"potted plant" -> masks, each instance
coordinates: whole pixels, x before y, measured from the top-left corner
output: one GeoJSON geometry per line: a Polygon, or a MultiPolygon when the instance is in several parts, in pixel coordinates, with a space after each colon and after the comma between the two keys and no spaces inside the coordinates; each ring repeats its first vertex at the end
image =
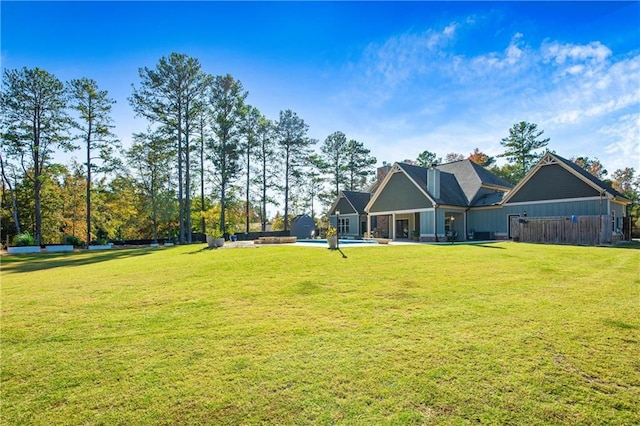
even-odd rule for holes
{"type": "Polygon", "coordinates": [[[13,240],[13,246],[7,248],[8,254],[40,253],[41,251],[40,246],[36,244],[35,238],[28,232],[24,232],[15,236],[13,240]]]}
{"type": "Polygon", "coordinates": [[[336,249],[338,241],[337,231],[334,227],[329,227],[326,233],[326,237],[329,248],[330,249],[336,249]]]}
{"type": "Polygon", "coordinates": [[[420,236],[420,232],[418,230],[414,230],[416,231],[413,231],[413,240],[417,242],[418,240],[419,242],[420,236]]]}
{"type": "Polygon", "coordinates": [[[219,228],[214,228],[211,232],[206,235],[206,237],[207,243],[209,248],[215,248],[222,247],[224,244],[224,240],[223,235],[219,228]]]}

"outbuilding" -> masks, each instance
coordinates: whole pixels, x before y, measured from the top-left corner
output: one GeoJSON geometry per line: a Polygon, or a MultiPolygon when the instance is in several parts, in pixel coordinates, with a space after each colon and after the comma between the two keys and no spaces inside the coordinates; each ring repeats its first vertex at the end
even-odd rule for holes
{"type": "Polygon", "coordinates": [[[290,235],[302,239],[312,238],[312,234],[315,229],[315,221],[309,215],[305,214],[301,214],[292,219],[290,225],[290,235]]]}

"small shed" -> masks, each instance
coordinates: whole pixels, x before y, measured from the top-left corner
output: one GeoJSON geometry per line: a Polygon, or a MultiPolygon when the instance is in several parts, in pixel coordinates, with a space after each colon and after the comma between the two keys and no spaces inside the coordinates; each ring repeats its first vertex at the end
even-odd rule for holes
{"type": "Polygon", "coordinates": [[[290,225],[290,235],[298,238],[299,239],[312,238],[312,233],[315,229],[315,221],[309,215],[305,214],[301,214],[292,219],[290,225]]]}

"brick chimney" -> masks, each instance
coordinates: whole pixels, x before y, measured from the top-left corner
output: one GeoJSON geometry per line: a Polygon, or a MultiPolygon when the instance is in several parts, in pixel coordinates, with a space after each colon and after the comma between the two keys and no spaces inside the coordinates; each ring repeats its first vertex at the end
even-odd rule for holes
{"type": "Polygon", "coordinates": [[[391,169],[391,165],[387,164],[377,168],[377,180],[378,182],[382,182],[387,175],[391,169]]]}

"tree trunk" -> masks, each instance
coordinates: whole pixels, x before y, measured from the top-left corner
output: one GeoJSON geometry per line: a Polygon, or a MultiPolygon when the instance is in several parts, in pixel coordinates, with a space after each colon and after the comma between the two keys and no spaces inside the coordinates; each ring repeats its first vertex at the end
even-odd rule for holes
{"type": "Polygon", "coordinates": [[[289,177],[290,163],[289,165],[290,152],[289,148],[286,149],[285,164],[285,196],[284,219],[284,231],[288,231],[288,225],[289,197],[289,177]]]}
{"type": "Polygon", "coordinates": [[[183,185],[183,170],[182,156],[183,152],[182,141],[182,107],[179,99],[177,107],[178,109],[177,137],[178,147],[178,184],[179,218],[179,243],[184,245],[185,239],[184,212],[183,185]]]}
{"type": "Polygon", "coordinates": [[[266,232],[266,227],[267,215],[266,211],[267,195],[266,196],[267,188],[267,174],[266,170],[267,166],[267,161],[266,156],[264,150],[264,142],[263,142],[262,165],[262,200],[261,223],[261,228],[262,232],[266,232]]]}
{"type": "MultiPolygon", "coordinates": [[[[14,223],[15,229],[17,234],[21,233],[19,221],[17,197],[9,180],[6,174],[4,167],[4,161],[0,155],[0,168],[3,180],[3,182],[6,182],[11,197],[12,205],[12,216],[14,223]]],[[[4,192],[4,183],[3,186],[3,194],[4,192]]]]}
{"type": "Polygon", "coordinates": [[[200,126],[201,143],[200,148],[200,187],[201,209],[201,231],[204,235],[206,232],[206,227],[204,215],[205,210],[204,173],[204,118],[201,113],[200,126]]]}
{"type": "Polygon", "coordinates": [[[87,170],[86,193],[86,224],[87,228],[86,241],[87,247],[90,243],[91,239],[91,184],[92,180],[91,159],[91,141],[92,123],[90,120],[88,124],[87,141],[86,139],[87,147],[87,170]]]}
{"type": "Polygon", "coordinates": [[[249,213],[250,211],[249,207],[250,197],[250,159],[251,147],[251,143],[248,139],[247,148],[247,165],[246,188],[246,203],[245,207],[246,217],[246,224],[245,233],[249,234],[250,228],[250,217],[249,213]]]}
{"type": "Polygon", "coordinates": [[[155,177],[151,177],[151,195],[152,209],[152,213],[153,233],[154,243],[158,243],[158,235],[157,228],[158,230],[157,211],[157,200],[156,193],[157,191],[156,186],[156,182],[155,177]]]}
{"type": "Polygon", "coordinates": [[[191,186],[190,169],[190,157],[189,134],[189,127],[187,123],[185,134],[185,220],[186,224],[185,225],[187,236],[187,243],[192,243],[191,209],[190,184],[191,186]]]}
{"type": "Polygon", "coordinates": [[[35,223],[36,227],[35,232],[35,239],[38,245],[42,245],[42,238],[41,227],[42,223],[41,212],[41,204],[40,195],[41,185],[40,178],[42,163],[41,164],[40,142],[40,125],[39,116],[34,117],[34,150],[33,154],[34,176],[34,187],[35,223]]]}

